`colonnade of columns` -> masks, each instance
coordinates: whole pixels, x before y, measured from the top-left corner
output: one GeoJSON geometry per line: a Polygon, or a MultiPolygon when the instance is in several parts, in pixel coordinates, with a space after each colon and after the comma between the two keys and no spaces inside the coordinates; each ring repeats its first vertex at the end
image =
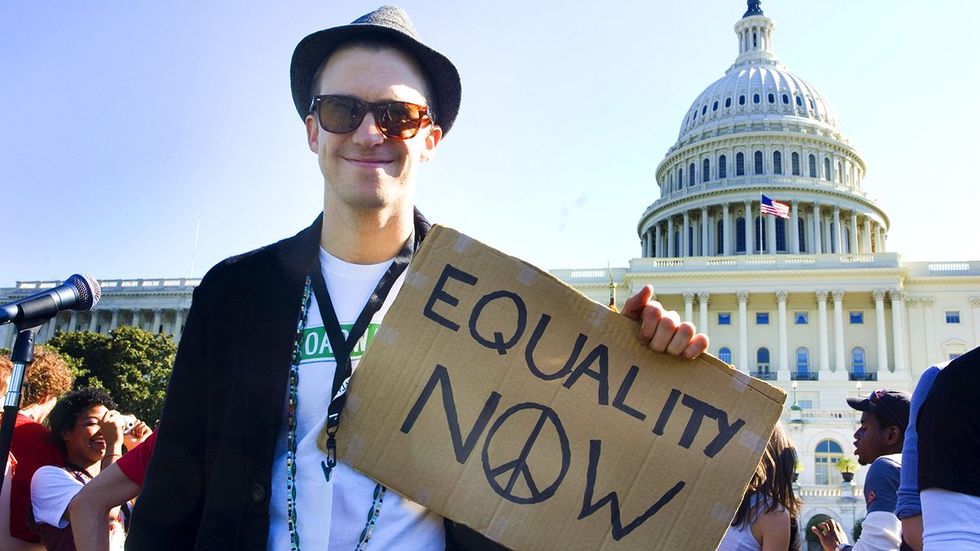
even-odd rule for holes
{"type": "Polygon", "coordinates": [[[794,254],[867,254],[885,251],[886,230],[878,221],[867,213],[854,210],[842,210],[839,206],[816,203],[802,204],[796,200],[790,202],[790,218],[784,221],[785,236],[784,243],[777,247],[776,217],[760,214],[759,201],[727,202],[684,210],[659,219],[649,226],[641,236],[642,257],[668,258],[694,256],[707,256],[762,253],[771,254],[779,252],[794,254]],[[756,247],[756,234],[762,230],[755,221],[760,215],[765,225],[763,242],[760,238],[761,248],[756,247]],[[741,248],[736,231],[738,218],[743,218],[745,235],[741,248]],[[804,221],[801,239],[800,219],[804,221]]]}
{"type": "MultiPolygon", "coordinates": [[[[844,289],[822,290],[815,292],[817,316],[817,347],[814,354],[808,358],[808,363],[817,360],[819,380],[848,380],[848,359],[844,339],[844,289]],[[832,322],[828,325],[828,302],[832,302],[832,322]]],[[[872,292],[875,305],[876,353],[878,378],[904,375],[909,369],[906,357],[905,306],[905,291],[894,290],[876,290],[872,292]],[[892,347],[888,348],[886,330],[885,297],[891,301],[892,347]],[[894,370],[889,367],[889,351],[894,359],[894,370]]],[[[788,338],[789,315],[787,311],[788,291],[781,290],[775,292],[777,303],[777,347],[775,359],[776,372],[779,380],[789,380],[796,369],[792,363],[788,338]]],[[[738,342],[734,347],[732,361],[739,370],[746,372],[755,371],[750,353],[748,341],[748,305],[751,294],[747,291],[737,291],[735,295],[738,307],[735,323],[738,329],[738,342]]],[[[699,330],[706,332],[709,328],[708,307],[710,292],[687,292],[683,293],[685,321],[693,321],[693,304],[696,297],[699,304],[699,330]]]]}
{"type": "MultiPolygon", "coordinates": [[[[178,342],[186,318],[187,308],[110,308],[108,309],[96,309],[89,312],[70,311],[61,313],[41,327],[38,336],[38,342],[45,342],[54,337],[56,331],[70,332],[85,331],[107,333],[121,325],[129,325],[156,333],[171,334],[178,342]]],[[[0,326],[0,348],[11,348],[16,335],[12,325],[0,326]]]]}

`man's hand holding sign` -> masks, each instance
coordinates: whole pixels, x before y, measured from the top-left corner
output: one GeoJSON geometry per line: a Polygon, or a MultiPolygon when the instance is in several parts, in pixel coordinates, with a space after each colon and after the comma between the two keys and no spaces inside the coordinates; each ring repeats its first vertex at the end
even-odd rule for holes
{"type": "Polygon", "coordinates": [[[434,228],[411,264],[402,289],[351,382],[351,392],[340,427],[338,457],[391,489],[514,549],[713,549],[727,528],[781,409],[786,394],[702,354],[708,339],[652,301],[649,286],[628,301],[621,316],[589,300],[543,272],[447,228],[434,228]]]}

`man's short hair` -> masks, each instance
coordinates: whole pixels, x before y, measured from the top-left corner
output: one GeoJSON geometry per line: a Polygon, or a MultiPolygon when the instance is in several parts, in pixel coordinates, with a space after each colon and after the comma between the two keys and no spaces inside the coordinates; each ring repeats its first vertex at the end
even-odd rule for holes
{"type": "Polygon", "coordinates": [[[423,92],[426,98],[429,115],[434,122],[438,124],[437,114],[438,110],[437,100],[435,96],[432,79],[415,55],[400,42],[396,39],[382,34],[359,34],[351,37],[337,44],[335,48],[328,53],[321,63],[314,76],[312,85],[311,96],[317,96],[320,77],[329,60],[339,51],[350,48],[361,48],[374,52],[386,49],[398,51],[414,60],[416,66],[422,75],[426,88],[423,92]]]}
{"type": "Polygon", "coordinates": [[[40,403],[48,397],[59,398],[71,389],[73,381],[73,376],[68,366],[60,354],[50,347],[40,345],[35,348],[33,361],[28,365],[25,373],[21,407],[27,407],[40,403]]]}
{"type": "Polygon", "coordinates": [[[47,418],[47,422],[51,431],[52,438],[63,454],[67,452],[63,434],[67,431],[72,430],[80,414],[93,406],[102,405],[109,409],[116,409],[117,405],[105,390],[98,388],[86,387],[66,394],[58,401],[47,418]]]}

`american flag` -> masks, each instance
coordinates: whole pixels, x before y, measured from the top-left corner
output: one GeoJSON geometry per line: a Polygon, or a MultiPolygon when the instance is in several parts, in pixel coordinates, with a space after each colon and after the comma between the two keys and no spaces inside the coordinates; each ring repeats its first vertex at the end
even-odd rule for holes
{"type": "Polygon", "coordinates": [[[761,196],[761,213],[764,214],[773,215],[781,218],[788,219],[790,209],[788,205],[775,201],[763,194],[761,196]]]}

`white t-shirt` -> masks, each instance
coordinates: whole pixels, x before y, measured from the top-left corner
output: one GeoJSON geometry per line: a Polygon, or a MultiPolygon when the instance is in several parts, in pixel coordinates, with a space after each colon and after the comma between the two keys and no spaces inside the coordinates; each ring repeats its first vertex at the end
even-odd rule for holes
{"type": "MultiPolygon", "coordinates": [[[[63,518],[72,499],[82,488],[84,484],[72,474],[62,468],[53,466],[43,466],[37,470],[32,478],[31,487],[31,504],[35,520],[39,524],[46,524],[62,530],[69,526],[69,522],[63,518]]],[[[110,538],[110,549],[122,551],[125,543],[125,532],[122,524],[118,519],[106,520],[110,538]]]]}
{"type": "MultiPolygon", "coordinates": [[[[327,457],[317,446],[317,438],[325,423],[336,366],[315,297],[313,296],[303,336],[299,369],[296,468],[296,515],[301,548],[313,550],[331,549],[350,550],[356,547],[372,504],[376,482],[346,466],[341,456],[327,483],[321,465],[327,457]]],[[[368,549],[442,549],[446,545],[442,517],[388,490],[385,495],[368,549]]],[[[320,262],[329,294],[342,329],[347,333],[392,262],[362,266],[345,262],[320,249],[320,262]]],[[[286,457],[288,418],[284,415],[275,450],[270,505],[270,528],[267,549],[271,551],[285,551],[290,548],[288,522],[286,480],[287,476],[286,457]]],[[[351,355],[352,367],[356,369],[361,355],[380,325],[404,280],[404,273],[396,281],[384,302],[351,355]]]]}

